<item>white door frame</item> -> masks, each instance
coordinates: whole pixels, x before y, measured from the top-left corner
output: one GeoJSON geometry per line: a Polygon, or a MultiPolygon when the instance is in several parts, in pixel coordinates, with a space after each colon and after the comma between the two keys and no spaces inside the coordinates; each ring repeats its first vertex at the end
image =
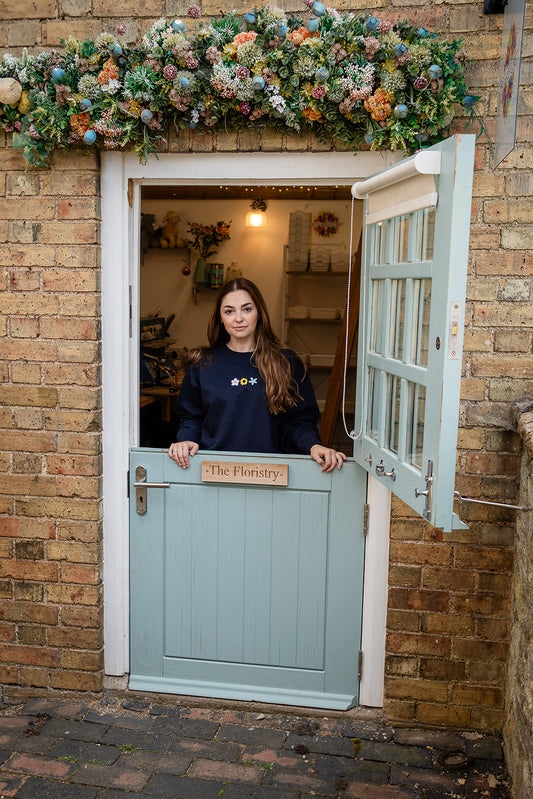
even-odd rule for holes
{"type": "MultiPolygon", "coordinates": [[[[221,185],[338,185],[361,180],[399,160],[401,154],[368,152],[362,153],[205,153],[163,154],[157,159],[151,157],[147,165],[141,165],[134,153],[103,152],[102,157],[102,283],[103,391],[104,599],[104,632],[105,674],[120,677],[129,671],[129,585],[128,581],[129,509],[127,478],[129,448],[138,442],[138,325],[139,292],[138,265],[140,260],[138,231],[140,222],[140,190],[142,185],[221,185]]],[[[368,486],[370,510],[366,550],[363,610],[363,675],[360,687],[360,704],[377,707],[383,705],[383,694],[390,504],[390,492],[370,476],[368,486]]]]}

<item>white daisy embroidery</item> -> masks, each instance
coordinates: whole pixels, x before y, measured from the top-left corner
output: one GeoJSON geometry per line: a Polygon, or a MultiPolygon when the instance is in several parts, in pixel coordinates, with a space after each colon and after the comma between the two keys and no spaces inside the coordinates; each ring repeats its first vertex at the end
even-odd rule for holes
{"type": "Polygon", "coordinates": [[[239,384],[239,380],[238,378],[234,378],[231,382],[231,385],[234,386],[238,386],[239,384]]]}

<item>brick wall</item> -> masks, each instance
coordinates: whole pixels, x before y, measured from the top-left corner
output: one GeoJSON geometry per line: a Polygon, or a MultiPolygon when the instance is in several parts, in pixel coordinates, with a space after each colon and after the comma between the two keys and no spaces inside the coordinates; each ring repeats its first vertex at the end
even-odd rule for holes
{"type": "MultiPolygon", "coordinates": [[[[0,176],[0,391],[3,405],[0,409],[0,681],[8,698],[50,689],[100,690],[102,682],[100,331],[99,316],[99,168],[97,158],[81,153],[55,154],[50,172],[29,171],[8,137],[0,133],[2,172],[0,176]]],[[[415,517],[398,500],[393,503],[385,710],[391,720],[452,726],[501,729],[508,644],[515,512],[467,504],[456,507],[471,528],[445,535],[415,517]]],[[[493,171],[486,137],[479,138],[476,155],[462,397],[456,488],[465,496],[512,502],[517,499],[520,441],[515,432],[510,402],[530,396],[533,386],[531,278],[533,229],[530,196],[532,185],[531,59],[523,62],[516,149],[493,171]]],[[[140,5],[128,0],[35,0],[30,4],[4,0],[0,52],[57,48],[68,34],[88,39],[124,20],[128,38],[138,38],[158,16],[185,16],[187,1],[149,0],[140,5]]],[[[483,3],[377,0],[371,11],[382,18],[409,18],[424,26],[463,37],[470,58],[469,83],[473,93],[481,95],[487,130],[494,136],[502,15],[482,16],[483,3]]],[[[170,133],[169,150],[275,150],[328,149],[309,138],[232,131],[203,137],[170,133]]],[[[369,10],[368,2],[349,0],[335,4],[339,10],[369,10]]],[[[204,15],[217,14],[220,4],[210,1],[203,4],[204,15]]],[[[525,27],[531,31],[532,7],[528,1],[525,27]]],[[[291,0],[286,10],[301,10],[301,3],[291,0]]],[[[465,119],[457,120],[455,129],[462,133],[465,119]]]]}

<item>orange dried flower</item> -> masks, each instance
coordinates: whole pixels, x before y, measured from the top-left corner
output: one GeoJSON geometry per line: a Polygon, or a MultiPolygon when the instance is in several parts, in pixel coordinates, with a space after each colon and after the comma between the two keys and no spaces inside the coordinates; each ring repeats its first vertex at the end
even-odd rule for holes
{"type": "Polygon", "coordinates": [[[364,107],[369,112],[372,119],[376,121],[381,121],[386,119],[391,115],[392,111],[389,94],[381,88],[378,88],[374,94],[364,99],[364,107]]]}
{"type": "Polygon", "coordinates": [[[288,33],[286,38],[293,42],[297,46],[301,45],[304,40],[305,39],[312,35],[311,34],[306,27],[301,27],[295,31],[288,33]]]}
{"type": "Polygon", "coordinates": [[[90,115],[87,113],[72,114],[69,120],[71,129],[76,133],[82,137],[91,125],[90,115]]]}
{"type": "Polygon", "coordinates": [[[233,43],[236,47],[248,41],[253,41],[257,38],[257,33],[253,31],[248,31],[246,32],[242,32],[233,37],[233,43]]]}

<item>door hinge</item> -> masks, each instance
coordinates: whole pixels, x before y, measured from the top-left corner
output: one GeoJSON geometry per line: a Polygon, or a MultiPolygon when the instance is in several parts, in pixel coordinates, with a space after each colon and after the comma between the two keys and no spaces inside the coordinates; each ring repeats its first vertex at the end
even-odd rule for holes
{"type": "Polygon", "coordinates": [[[128,469],[127,474],[127,496],[129,500],[130,494],[130,472],[128,469]]]}
{"type": "Polygon", "coordinates": [[[132,307],[133,301],[132,296],[133,298],[133,288],[130,284],[128,288],[129,294],[129,338],[132,338],[133,320],[133,311],[132,307]]]}
{"type": "Polygon", "coordinates": [[[363,668],[363,652],[361,649],[358,654],[358,678],[359,682],[362,678],[363,668]]]}
{"type": "Polygon", "coordinates": [[[364,507],[363,524],[363,534],[365,537],[368,535],[369,513],[369,505],[365,503],[364,507]]]}

